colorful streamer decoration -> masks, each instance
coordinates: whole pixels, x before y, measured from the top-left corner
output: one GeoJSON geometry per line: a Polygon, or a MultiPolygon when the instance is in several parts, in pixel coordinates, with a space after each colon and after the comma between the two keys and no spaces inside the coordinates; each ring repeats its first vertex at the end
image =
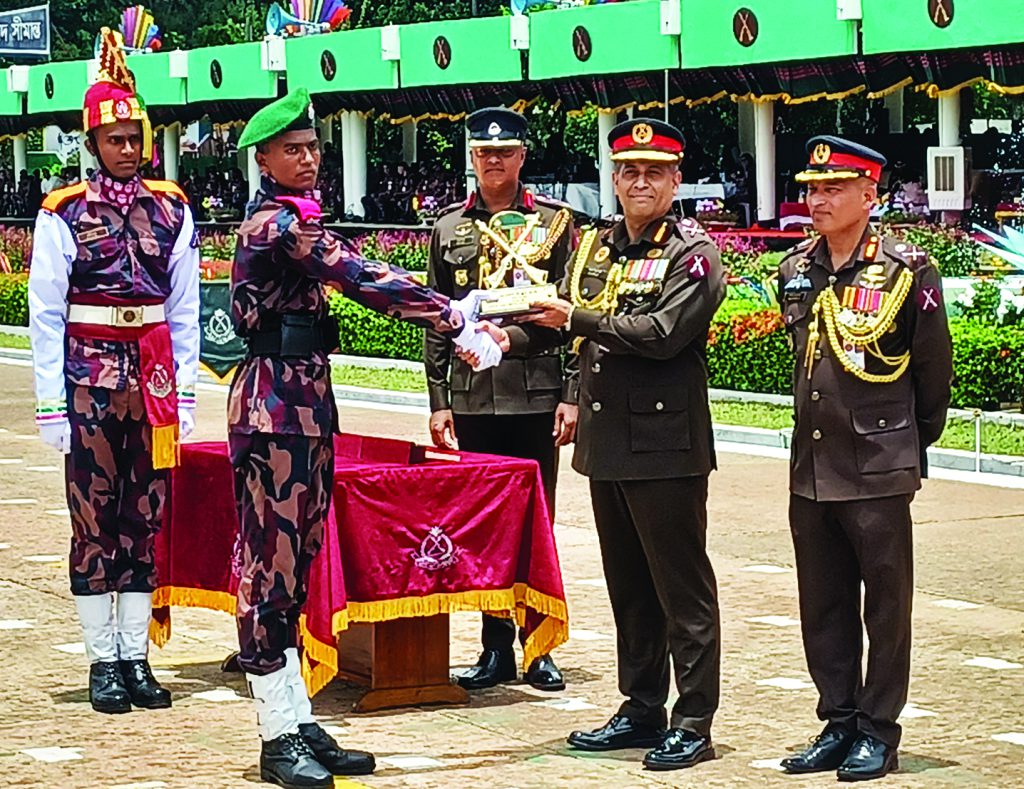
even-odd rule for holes
{"type": "Polygon", "coordinates": [[[266,26],[268,35],[292,36],[334,31],[340,28],[351,14],[351,9],[346,6],[343,0],[290,0],[288,9],[283,8],[277,3],[273,3],[269,9],[266,26]]]}
{"type": "Polygon", "coordinates": [[[132,51],[159,51],[163,45],[160,36],[160,28],[155,24],[153,15],[141,4],[124,9],[118,31],[123,39],[125,49],[132,51]]]}

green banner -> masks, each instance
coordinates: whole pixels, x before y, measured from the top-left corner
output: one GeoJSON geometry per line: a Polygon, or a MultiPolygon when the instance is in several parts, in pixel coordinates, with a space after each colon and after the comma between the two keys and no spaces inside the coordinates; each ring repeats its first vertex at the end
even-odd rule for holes
{"type": "Polygon", "coordinates": [[[230,283],[226,281],[202,282],[200,290],[200,362],[203,367],[221,382],[225,381],[245,356],[246,348],[244,341],[234,333],[230,314],[230,283]]]}

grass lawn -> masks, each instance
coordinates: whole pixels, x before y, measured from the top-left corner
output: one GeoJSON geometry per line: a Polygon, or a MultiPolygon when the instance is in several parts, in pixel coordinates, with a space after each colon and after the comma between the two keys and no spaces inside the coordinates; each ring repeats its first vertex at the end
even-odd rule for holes
{"type": "MultiPolygon", "coordinates": [[[[332,373],[333,383],[351,386],[405,392],[426,393],[425,375],[419,370],[375,368],[344,365],[334,367],[332,373]]],[[[720,401],[710,404],[715,424],[764,428],[776,430],[793,426],[791,407],[783,405],[729,401],[720,401]]],[[[982,429],[982,452],[991,454],[1024,456],[1024,428],[984,423],[982,429]]],[[[973,451],[975,430],[973,420],[951,419],[937,445],[944,448],[973,451]]],[[[27,349],[31,346],[27,337],[0,333],[0,347],[27,349]]]]}

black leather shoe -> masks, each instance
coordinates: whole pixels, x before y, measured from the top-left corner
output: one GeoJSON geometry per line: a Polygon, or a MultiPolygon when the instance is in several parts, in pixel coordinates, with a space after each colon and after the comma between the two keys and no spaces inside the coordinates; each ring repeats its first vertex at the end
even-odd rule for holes
{"type": "Polygon", "coordinates": [[[302,738],[311,749],[317,761],[333,775],[348,776],[370,775],[375,769],[375,757],[368,752],[341,749],[336,741],[317,723],[299,724],[299,731],[302,738]]]}
{"type": "Polygon", "coordinates": [[[131,712],[131,700],[118,662],[97,662],[90,665],[89,697],[92,708],[96,711],[111,714],[131,712]]]}
{"type": "Polygon", "coordinates": [[[661,744],[665,737],[666,732],[662,728],[636,723],[627,717],[615,714],[604,726],[589,732],[573,731],[567,739],[569,745],[579,750],[588,751],[607,751],[634,748],[653,748],[661,744]]]}
{"type": "Polygon", "coordinates": [[[558,691],[566,689],[563,676],[550,655],[543,655],[532,662],[524,677],[525,681],[536,689],[544,691],[558,691]]]}
{"type": "Polygon", "coordinates": [[[287,733],[275,739],[263,742],[260,759],[260,774],[263,781],[276,784],[287,789],[327,789],[334,784],[333,777],[329,771],[317,761],[312,750],[299,733],[287,733]]]}
{"type": "Polygon", "coordinates": [[[835,770],[842,764],[858,736],[857,731],[852,731],[842,725],[829,723],[815,739],[810,746],[800,753],[782,760],[781,765],[785,772],[792,774],[801,774],[835,770]]]}
{"type": "Polygon", "coordinates": [[[898,769],[898,750],[869,735],[861,734],[855,741],[846,758],[838,768],[837,775],[839,781],[850,782],[878,779],[898,769]]]}
{"type": "Polygon", "coordinates": [[[220,665],[220,671],[224,673],[244,673],[238,662],[238,660],[240,653],[236,651],[224,658],[220,665]]]}
{"type": "Polygon", "coordinates": [[[477,664],[457,678],[457,684],[467,690],[479,690],[493,687],[500,683],[515,680],[518,674],[514,652],[485,649],[481,654],[477,664]]]}
{"type": "Polygon", "coordinates": [[[171,693],[161,686],[154,677],[147,660],[121,660],[119,665],[132,704],[140,708],[153,709],[169,708],[172,704],[171,693]]]}
{"type": "Polygon", "coordinates": [[[690,767],[701,762],[714,759],[716,755],[710,736],[704,736],[678,728],[674,728],[669,730],[662,743],[645,755],[643,763],[647,769],[660,771],[680,769],[690,767]]]}

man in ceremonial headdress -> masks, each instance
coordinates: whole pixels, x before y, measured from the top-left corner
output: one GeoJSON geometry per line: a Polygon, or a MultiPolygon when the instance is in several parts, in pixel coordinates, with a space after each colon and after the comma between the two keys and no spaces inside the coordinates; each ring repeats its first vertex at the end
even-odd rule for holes
{"type": "MultiPolygon", "coordinates": [[[[558,283],[572,250],[572,214],[568,207],[535,195],[518,180],[526,155],[527,122],[522,114],[500,107],[480,109],[466,117],[472,166],[479,186],[466,200],[448,207],[438,218],[431,235],[427,282],[447,296],[464,298],[475,290],[490,291],[558,283]]],[[[434,445],[466,451],[535,459],[540,467],[549,510],[554,520],[559,447],[573,441],[577,414],[574,389],[563,371],[561,342],[556,333],[550,345],[532,340],[521,326],[507,327],[513,347],[498,367],[477,373],[453,354],[452,342],[439,333],[426,331],[424,358],[431,407],[430,432],[434,445]]],[[[518,677],[514,650],[515,626],[512,618],[483,614],[482,651],[477,663],[457,679],[468,690],[488,688],[518,677]]],[[[525,680],[538,689],[555,691],[565,689],[563,676],[549,655],[542,655],[526,668],[525,680]]]]}
{"type": "Polygon", "coordinates": [[[803,638],[809,671],[820,695],[816,713],[827,725],[809,748],[781,763],[789,774],[837,770],[840,781],[874,780],[897,768],[901,728],[897,721],[908,697],[913,586],[911,501],[922,482],[925,449],[942,435],[950,396],[952,354],[938,270],[921,248],[875,231],[868,223],[885,159],[878,151],[837,137],[820,136],[808,141],[809,164],[795,179],[807,185],[807,202],[817,238],[800,244],[781,262],[778,280],[779,301],[797,358],[794,376],[795,427],[792,442],[789,517],[796,558],[803,638]],[[862,672],[864,627],[869,639],[866,674],[862,672]]]}
{"type": "Polygon", "coordinates": [[[199,343],[199,258],[195,230],[186,198],[175,183],[140,179],[138,168],[152,158],[152,132],[144,104],[112,32],[103,29],[99,79],[86,93],[83,114],[87,149],[97,158],[98,170],[88,181],[48,194],[36,221],[29,285],[30,322],[37,400],[36,420],[44,441],[66,454],[67,497],[72,526],[70,578],[90,664],[90,700],[95,710],[110,713],[171,706],[171,696],[154,680],[147,658],[152,595],[155,587],[154,536],[162,520],[168,468],[177,464],[178,444],[193,428],[199,343]]]}
{"type": "Polygon", "coordinates": [[[360,775],[372,772],[376,764],[371,753],[343,750],[315,721],[299,664],[298,624],[312,562],[319,550],[333,482],[333,435],[338,425],[328,355],[338,344],[338,327],[329,314],[325,284],[373,310],[435,330],[480,358],[480,368],[497,364],[509,338],[502,330],[465,319],[459,306],[400,269],[361,258],[347,241],[322,227],[316,186],[321,156],[308,91],[300,88],[258,112],[244,128],[239,147],[253,147],[263,178],[238,231],[238,244],[232,275],[232,316],[237,334],[247,342],[248,355],[233,379],[228,404],[229,438],[241,532],[242,568],[237,607],[239,660],[255,700],[262,745],[260,765],[262,779],[287,787],[332,787],[332,775],[360,775]]]}

